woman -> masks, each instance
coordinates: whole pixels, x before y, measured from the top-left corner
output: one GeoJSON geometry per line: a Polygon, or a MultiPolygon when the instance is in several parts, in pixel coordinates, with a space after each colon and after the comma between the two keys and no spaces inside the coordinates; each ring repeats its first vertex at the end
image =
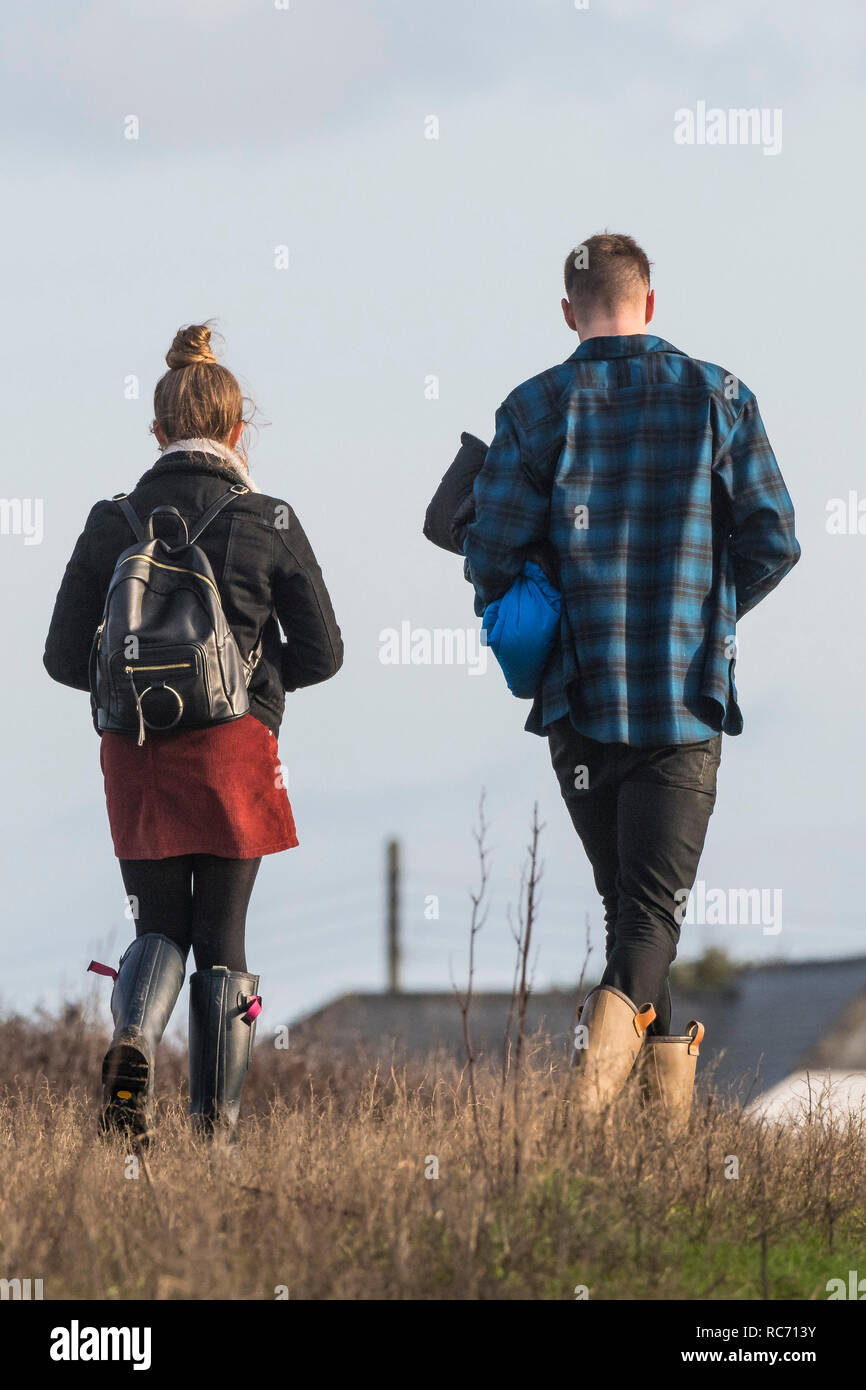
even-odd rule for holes
{"type": "Polygon", "coordinates": [[[163,452],[130,494],[94,505],[64,574],[48,635],[43,663],[53,679],[77,689],[90,689],[90,654],[118,557],[134,543],[131,526],[159,507],[175,507],[182,520],[166,516],[157,527],[185,524],[188,532],[217,499],[234,490],[197,542],[211,566],[224,613],[248,679],[249,712],[206,727],[155,731],[101,733],[101,759],[111,834],[136,925],[136,937],[121,958],[118,971],[92,965],[115,978],[111,1004],[116,1031],[103,1063],[103,1128],[147,1140],[153,1127],[154,1054],[178,997],[190,948],[197,968],[190,978],[190,1110],[194,1126],[204,1134],[234,1130],[253,1041],[260,977],[247,972],[245,918],[261,857],[298,844],[276,747],[287,692],[331,678],[342,665],[343,647],[327,590],[303,529],[286,503],[259,492],[237,447],[245,429],[244,400],[235,376],[215,361],[207,323],[180,329],[165,359],[169,369],[155,386],[153,432],[163,452]]]}

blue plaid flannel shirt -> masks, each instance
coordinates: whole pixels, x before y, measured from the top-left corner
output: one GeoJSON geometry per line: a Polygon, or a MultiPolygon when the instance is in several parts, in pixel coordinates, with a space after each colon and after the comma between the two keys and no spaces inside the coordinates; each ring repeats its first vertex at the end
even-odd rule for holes
{"type": "Polygon", "coordinates": [[[736,622],[778,584],[800,558],[791,503],[751,390],[719,366],[693,359],[659,337],[644,334],[586,339],[566,361],[525,382],[509,394],[497,413],[495,436],[474,486],[476,516],[467,533],[465,552],[479,614],[520,575],[526,550],[549,542],[563,599],[559,641],[551,654],[525,728],[538,734],[567,712],[577,730],[598,741],[643,746],[678,744],[741,732],[743,726],[734,679],[736,622]]]}

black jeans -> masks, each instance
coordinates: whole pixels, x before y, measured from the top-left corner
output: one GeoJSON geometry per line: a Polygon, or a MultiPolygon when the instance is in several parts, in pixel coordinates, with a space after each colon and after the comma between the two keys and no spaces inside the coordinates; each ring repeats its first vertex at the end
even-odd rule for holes
{"type": "Polygon", "coordinates": [[[603,901],[606,929],[606,967],[600,983],[622,990],[638,1007],[651,1001],[657,1013],[649,1032],[657,1035],[670,1033],[671,1011],[668,970],[675,957],[688,893],[692,889],[716,795],[717,772],[721,757],[721,734],[697,743],[647,748],[597,742],[575,731],[567,715],[548,727],[551,757],[569,813],[592,866],[595,882],[603,901]]]}
{"type": "Polygon", "coordinates": [[[261,859],[232,859],[204,854],[196,854],[153,860],[120,860],[120,867],[127,894],[131,899],[137,937],[149,932],[160,932],[174,941],[185,957],[192,946],[197,969],[208,969],[221,964],[234,971],[246,971],[245,940],[246,913],[261,859]]]}

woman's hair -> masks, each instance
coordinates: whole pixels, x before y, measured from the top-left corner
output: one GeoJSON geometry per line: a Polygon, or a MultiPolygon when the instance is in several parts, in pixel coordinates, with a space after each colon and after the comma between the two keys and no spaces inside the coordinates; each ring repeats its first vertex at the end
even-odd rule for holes
{"type": "MultiPolygon", "coordinates": [[[[225,443],[238,423],[243,422],[245,427],[237,447],[245,457],[248,441],[246,437],[250,419],[244,415],[245,398],[234,375],[218,363],[210,345],[211,329],[207,323],[186,326],[178,330],[165,359],[169,370],[158,380],[154,393],[154,418],[169,442],[190,438],[210,438],[225,443]]],[[[255,410],[253,402],[246,402],[255,410]]]]}

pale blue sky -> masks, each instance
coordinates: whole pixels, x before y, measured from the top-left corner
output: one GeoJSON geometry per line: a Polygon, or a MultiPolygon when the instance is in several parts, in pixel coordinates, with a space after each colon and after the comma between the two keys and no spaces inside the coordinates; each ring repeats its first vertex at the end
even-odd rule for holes
{"type": "Polygon", "coordinates": [[[292,501],[318,553],[346,639],[346,667],[332,684],[291,697],[281,740],[302,847],[265,862],[250,919],[248,956],[274,1019],[287,1019],[349,987],[377,987],[382,981],[382,840],[394,831],[405,839],[406,984],[449,987],[449,959],[463,973],[475,806],[485,785],[494,854],[494,907],[480,945],[479,984],[508,983],[512,950],[504,908],[514,898],[533,799],[543,808],[546,872],[536,982],[570,981],[579,970],[587,909],[600,959],[600,913],[587,865],[560,802],[543,741],[521,731],[528,707],[510,696],[495,665],[480,679],[457,668],[382,667],[377,634],[390,626],[465,627],[476,622],[459,563],[421,538],[424,507],[465,428],[489,438],[496,406],[517,382],[569,354],[577,344],[559,316],[561,262],[568,247],[604,226],[636,235],[655,264],[658,333],[694,355],[723,363],[754,390],[797,510],[803,560],[779,591],[743,623],[738,678],[746,732],[726,745],[701,877],[712,887],[782,889],[784,930],[685,928],[683,954],[717,943],[750,957],[863,953],[863,602],[866,536],[828,536],[826,502],[864,484],[861,442],[863,8],[849,0],[824,8],[775,0],[723,3],[556,2],[413,5],[292,0],[289,10],[232,0],[48,4],[10,12],[1,86],[6,119],[4,496],[44,499],[44,543],[0,536],[4,584],[3,823],[6,950],[0,1001],[11,1006],[78,992],[91,954],[116,957],[128,936],[86,698],[51,683],[40,668],[44,634],[61,572],[92,501],[133,484],[156,455],[148,430],[153,385],[177,326],[216,315],[226,337],[224,359],[258,402],[264,426],[250,458],[261,487],[292,501]],[[699,103],[783,110],[783,150],[675,145],[674,111],[699,103]],[[440,921],[424,921],[424,895],[440,895],[440,921]],[[123,399],[128,374],[141,378],[141,399],[123,399]],[[274,269],[274,246],[289,246],[289,270],[274,269]],[[427,375],[439,375],[439,400],[424,399],[427,375]],[[140,139],[124,139],[126,116],[139,117],[140,139]],[[423,138],[428,115],[439,117],[439,141],[423,138]]]}

